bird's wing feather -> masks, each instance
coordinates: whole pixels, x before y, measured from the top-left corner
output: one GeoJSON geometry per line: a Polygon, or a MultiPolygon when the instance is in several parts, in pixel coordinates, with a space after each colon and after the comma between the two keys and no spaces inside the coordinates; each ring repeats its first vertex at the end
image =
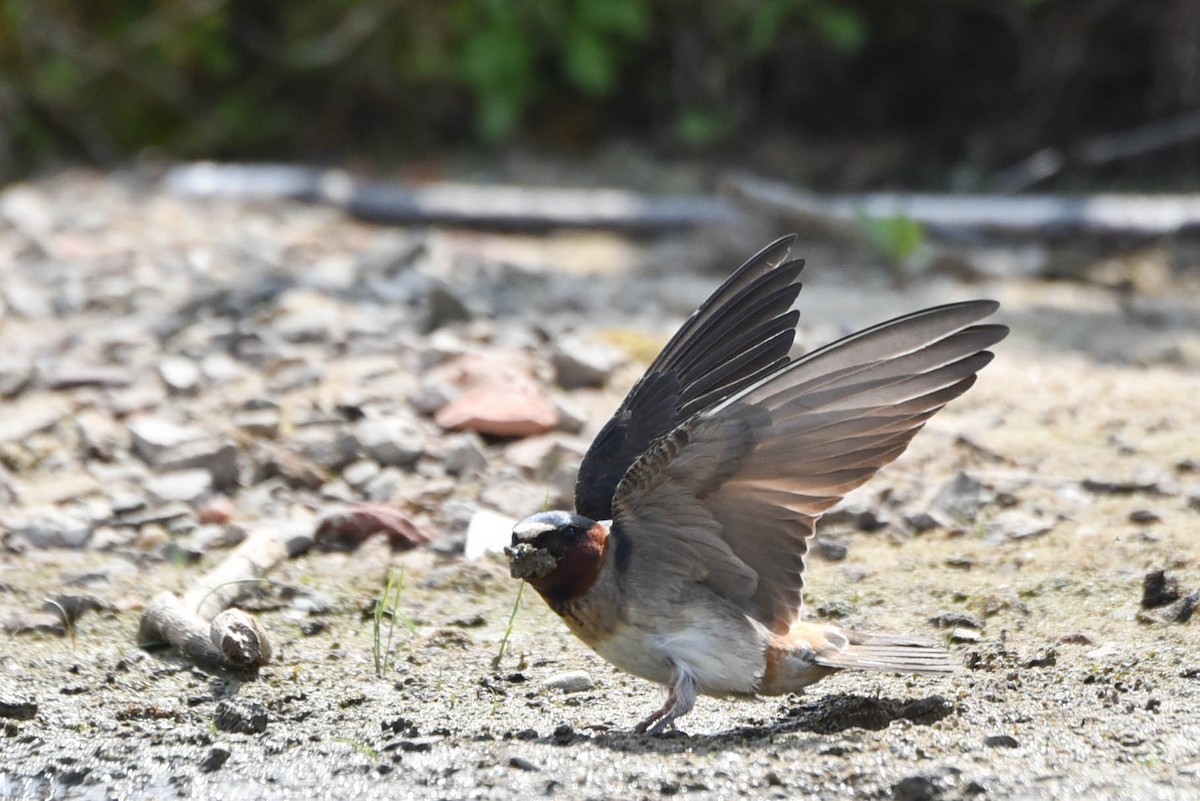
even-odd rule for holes
{"type": "Polygon", "coordinates": [[[799,277],[804,262],[786,260],[796,237],[790,236],[776,241],[742,265],[676,332],[592,443],[579,469],[575,492],[576,512],[596,520],[612,518],[612,499],[619,482],[631,464],[654,442],[700,411],[721,401],[786,363],[799,313],[790,310],[801,288],[799,277]]]}
{"type": "Polygon", "coordinates": [[[978,371],[992,359],[987,349],[1008,334],[1002,325],[973,325],[997,309],[992,301],[975,301],[927,309],[860,332],[782,366],[722,402],[704,410],[661,439],[631,466],[619,485],[613,505],[613,531],[626,549],[623,571],[642,573],[631,585],[675,574],[702,580],[777,634],[786,632],[799,615],[807,541],[817,517],[903,452],[915,434],[937,410],[971,386],[978,371]]]}

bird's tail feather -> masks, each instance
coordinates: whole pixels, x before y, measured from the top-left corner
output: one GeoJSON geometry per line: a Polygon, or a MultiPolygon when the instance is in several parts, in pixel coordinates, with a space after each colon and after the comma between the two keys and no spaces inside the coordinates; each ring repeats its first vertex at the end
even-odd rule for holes
{"type": "Polygon", "coordinates": [[[898,635],[871,634],[849,631],[844,631],[848,643],[838,648],[821,649],[815,656],[815,663],[826,667],[902,673],[949,673],[958,669],[959,665],[952,655],[940,646],[930,642],[898,635]]]}

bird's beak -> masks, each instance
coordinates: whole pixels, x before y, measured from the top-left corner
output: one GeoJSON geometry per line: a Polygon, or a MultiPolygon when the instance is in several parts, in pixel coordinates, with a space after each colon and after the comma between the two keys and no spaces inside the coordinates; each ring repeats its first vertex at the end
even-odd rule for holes
{"type": "Polygon", "coordinates": [[[509,559],[510,573],[512,577],[524,579],[531,578],[543,578],[553,572],[557,566],[557,560],[548,550],[537,547],[527,542],[520,542],[510,547],[505,547],[504,552],[509,559]]]}

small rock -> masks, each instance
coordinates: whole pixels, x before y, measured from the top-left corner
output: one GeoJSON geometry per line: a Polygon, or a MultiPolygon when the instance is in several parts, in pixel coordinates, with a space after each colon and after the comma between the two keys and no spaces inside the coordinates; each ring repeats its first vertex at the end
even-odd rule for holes
{"type": "Polygon", "coordinates": [[[513,528],[518,521],[514,518],[488,509],[481,508],[475,511],[468,525],[464,550],[464,556],[468,559],[476,559],[488,552],[500,552],[511,544],[513,528]]]}
{"type": "Polygon", "coordinates": [[[545,433],[554,429],[558,422],[558,409],[538,389],[528,386],[514,385],[506,386],[478,386],[463,392],[436,412],[435,420],[441,427],[452,430],[469,430],[500,437],[522,437],[545,433]]]}
{"type": "Polygon", "coordinates": [[[1155,570],[1144,575],[1141,605],[1143,609],[1149,609],[1161,607],[1174,602],[1180,598],[1182,594],[1177,579],[1166,575],[1165,570],[1155,570]]]}
{"type": "Polygon", "coordinates": [[[421,529],[399,510],[393,507],[376,504],[362,504],[326,512],[315,528],[314,543],[325,550],[335,550],[350,551],[355,549],[367,538],[378,533],[385,533],[393,549],[408,549],[428,541],[428,537],[421,529]]]}
{"type": "Polygon", "coordinates": [[[150,508],[142,508],[120,516],[118,522],[126,526],[139,527],[171,523],[192,516],[192,508],[184,503],[174,502],[150,508]]]}
{"type": "Polygon", "coordinates": [[[1063,644],[1088,645],[1095,645],[1096,641],[1092,636],[1082,632],[1071,632],[1061,636],[1057,642],[1063,644]]]}
{"type": "Polygon", "coordinates": [[[1057,661],[1057,652],[1052,648],[1041,649],[1033,658],[1021,663],[1024,668],[1037,668],[1052,667],[1056,665],[1057,661]]]}
{"type": "Polygon", "coordinates": [[[206,432],[196,427],[182,426],[165,419],[153,417],[141,417],[128,421],[126,425],[132,437],[134,452],[147,463],[157,466],[159,458],[170,449],[204,438],[206,432]]]}
{"type": "Polygon", "coordinates": [[[194,468],[163,473],[148,480],[145,486],[147,493],[158,502],[175,502],[196,503],[211,492],[213,488],[212,475],[206,469],[194,468]]]}
{"type": "Polygon", "coordinates": [[[461,478],[469,478],[480,472],[487,465],[487,456],[486,447],[480,437],[473,432],[466,432],[447,438],[443,458],[443,466],[447,473],[453,476],[461,478]]]}
{"type": "Polygon", "coordinates": [[[1150,479],[1144,481],[1136,479],[1130,480],[1120,480],[1114,481],[1098,479],[1086,479],[1081,482],[1081,486],[1087,491],[1098,494],[1127,495],[1138,493],[1143,493],[1155,495],[1162,494],[1162,490],[1158,481],[1150,479]]]}
{"type": "Polygon", "coordinates": [[[541,683],[544,690],[555,690],[565,693],[574,693],[593,689],[594,683],[589,674],[584,671],[567,671],[550,676],[541,683]]]}
{"type": "Polygon", "coordinates": [[[478,499],[482,504],[500,512],[520,519],[531,513],[547,508],[564,508],[559,500],[566,500],[569,506],[569,499],[561,499],[553,492],[547,498],[547,487],[524,479],[503,479],[487,482],[478,499]]]}
{"type": "Polygon", "coordinates": [[[14,404],[6,404],[3,415],[0,415],[0,443],[23,443],[34,434],[53,428],[69,413],[67,408],[56,402],[39,401],[34,403],[29,400],[14,404]]]}
{"type": "Polygon", "coordinates": [[[925,533],[936,529],[942,527],[942,522],[935,516],[927,511],[909,515],[904,517],[904,521],[915,533],[925,533]]]}
{"type": "Polygon", "coordinates": [[[567,335],[554,343],[551,355],[551,361],[554,366],[557,384],[564,389],[574,389],[588,387],[598,388],[603,386],[613,372],[625,362],[625,355],[618,349],[602,343],[589,341],[567,335]]]}
{"type": "Polygon", "coordinates": [[[387,503],[396,500],[404,483],[404,476],[398,469],[390,467],[382,470],[364,484],[362,491],[367,499],[375,503],[387,503]]]}
{"type": "Polygon", "coordinates": [[[418,426],[406,420],[395,418],[385,419],[365,419],[355,424],[353,436],[359,448],[377,463],[384,466],[411,467],[425,451],[424,435],[418,426]]]}
{"type": "Polygon", "coordinates": [[[368,460],[361,460],[347,465],[342,472],[342,478],[352,487],[361,491],[365,484],[379,474],[380,468],[376,462],[368,460]]]}
{"type": "Polygon", "coordinates": [[[158,369],[160,377],[169,391],[175,394],[188,395],[195,393],[201,382],[201,369],[194,360],[181,356],[165,357],[159,364],[158,369]]]}
{"type": "Polygon", "coordinates": [[[5,621],[5,632],[11,635],[32,634],[49,634],[57,636],[65,636],[67,632],[66,625],[61,614],[54,612],[38,612],[20,615],[5,621]]]}
{"type": "Polygon", "coordinates": [[[80,548],[86,546],[96,524],[79,513],[58,507],[38,507],[20,510],[16,513],[0,518],[0,528],[8,528],[10,546],[20,540],[33,548],[80,548]]]}
{"type": "Polygon", "coordinates": [[[969,523],[975,520],[983,506],[992,499],[992,494],[979,479],[963,471],[960,471],[938,491],[933,501],[935,508],[964,523],[969,523]]]}
{"type": "Polygon", "coordinates": [[[1005,734],[999,735],[991,735],[984,738],[984,745],[994,748],[1018,748],[1020,744],[1015,737],[1005,734]]]}
{"type": "Polygon", "coordinates": [[[241,411],[234,415],[234,424],[240,430],[252,435],[274,439],[279,436],[281,424],[281,412],[274,407],[241,411]]]}
{"type": "Polygon", "coordinates": [[[835,540],[819,536],[814,539],[815,553],[827,561],[841,561],[847,558],[848,552],[848,547],[845,543],[835,540]]]}
{"type": "Polygon", "coordinates": [[[267,372],[266,390],[272,394],[283,394],[318,384],[324,376],[325,370],[322,365],[302,360],[287,360],[271,365],[267,372]]]}
{"type": "Polygon", "coordinates": [[[247,373],[247,369],[238,361],[226,353],[213,353],[204,357],[199,363],[199,367],[204,378],[213,384],[226,384],[240,379],[247,373]]]}
{"type": "Polygon", "coordinates": [[[204,524],[226,525],[232,521],[238,511],[232,501],[225,497],[218,497],[210,500],[197,511],[197,519],[199,523],[204,524]]]}
{"type": "Polygon", "coordinates": [[[982,642],[982,635],[979,631],[967,628],[954,628],[949,635],[950,641],[955,643],[972,644],[982,642]]]}
{"type": "Polygon", "coordinates": [[[1109,642],[1101,645],[1085,654],[1089,659],[1102,660],[1119,655],[1122,651],[1122,647],[1120,643],[1114,642],[1109,642]]]}
{"type": "Polygon", "coordinates": [[[4,695],[0,697],[0,717],[15,720],[31,720],[37,715],[38,705],[36,701],[17,698],[12,696],[4,695]]]}
{"type": "Polygon", "coordinates": [[[192,531],[190,536],[192,549],[201,554],[207,553],[215,549],[232,547],[241,543],[246,537],[246,532],[237,526],[211,525],[201,525],[192,531]]]}
{"type": "Polygon", "coordinates": [[[1138,613],[1137,618],[1139,622],[1148,623],[1187,623],[1200,605],[1200,591],[1196,591],[1152,613],[1144,611],[1138,613]]]}
{"type": "Polygon", "coordinates": [[[536,765],[527,759],[519,756],[512,756],[509,761],[509,765],[520,770],[532,772],[540,770],[536,765]]]}
{"type": "Polygon", "coordinates": [[[942,796],[942,790],[932,778],[924,776],[916,775],[903,778],[892,787],[892,801],[934,801],[942,796]]]}
{"type": "Polygon", "coordinates": [[[545,480],[562,467],[568,467],[574,475],[583,457],[583,452],[570,438],[558,433],[553,433],[540,436],[530,437],[508,444],[503,451],[506,461],[524,470],[533,478],[545,480]]]}
{"type": "Polygon", "coordinates": [[[460,322],[469,322],[473,317],[467,305],[451,288],[440,282],[433,282],[424,298],[424,316],[420,327],[421,333],[428,334],[444,326],[460,322]]]}
{"type": "Polygon", "coordinates": [[[232,441],[213,439],[200,439],[183,443],[158,453],[152,463],[155,467],[164,472],[198,469],[202,469],[210,475],[213,489],[220,491],[231,491],[237,487],[239,478],[238,449],[232,441]]]}
{"type": "Polygon", "coordinates": [[[1161,516],[1152,510],[1146,509],[1139,509],[1130,513],[1129,518],[1130,522],[1141,525],[1147,525],[1162,522],[1161,516]]]}
{"type": "Polygon", "coordinates": [[[993,541],[1014,540],[1025,540],[1040,536],[1052,530],[1056,521],[1050,520],[1018,510],[1010,509],[999,513],[987,522],[986,529],[989,539],[993,541]]]}
{"type": "Polygon", "coordinates": [[[961,612],[944,612],[929,618],[928,622],[939,628],[955,628],[962,627],[980,630],[984,627],[983,621],[971,615],[961,612]]]}
{"type": "Polygon", "coordinates": [[[228,747],[221,745],[213,745],[199,764],[199,769],[203,772],[209,773],[217,771],[224,765],[231,755],[231,751],[228,747]]]}
{"type": "MultiPolygon", "coordinates": [[[[276,446],[259,450],[254,480],[257,484],[263,484],[277,477],[288,487],[315,490],[325,484],[328,476],[323,468],[312,460],[286,447],[276,446]]],[[[245,494],[241,502],[245,504],[245,494]]]]}
{"type": "Polygon", "coordinates": [[[252,734],[262,733],[266,730],[268,722],[267,710],[263,705],[255,701],[245,701],[238,699],[220,701],[216,707],[213,723],[218,730],[237,733],[252,734]]]}
{"type": "Polygon", "coordinates": [[[128,387],[134,382],[134,375],[123,367],[99,366],[56,365],[43,379],[48,388],[54,390],[68,390],[87,387],[114,388],[128,387]]]}
{"type": "Polygon", "coordinates": [[[289,445],[294,448],[304,457],[328,472],[337,472],[361,457],[362,449],[356,436],[345,432],[339,428],[326,426],[316,426],[301,430],[289,438],[289,445]]]}
{"type": "Polygon", "coordinates": [[[442,381],[427,377],[409,397],[409,402],[412,407],[421,414],[432,415],[445,406],[458,394],[458,390],[442,381]]]}
{"type": "Polygon", "coordinates": [[[557,429],[568,434],[580,434],[588,423],[588,416],[580,409],[568,402],[559,399],[555,402],[559,417],[557,429]]]}
{"type": "Polygon", "coordinates": [[[34,371],[32,365],[27,363],[0,363],[0,398],[11,398],[20,394],[29,386],[32,381],[34,371]]]}

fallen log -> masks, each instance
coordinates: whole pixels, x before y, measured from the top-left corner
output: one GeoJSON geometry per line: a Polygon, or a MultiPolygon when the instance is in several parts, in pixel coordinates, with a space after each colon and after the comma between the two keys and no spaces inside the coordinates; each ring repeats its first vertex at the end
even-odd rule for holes
{"type": "Polygon", "coordinates": [[[808,192],[780,182],[740,173],[726,178],[725,193],[736,201],[816,233],[841,236],[854,236],[862,218],[885,219],[903,218],[919,223],[931,233],[951,239],[983,234],[1007,237],[1065,238],[1073,235],[1105,238],[1148,239],[1171,235],[1200,233],[1200,194],[1166,194],[1162,195],[1100,194],[1075,196],[1052,194],[1015,196],[880,192],[857,194],[824,194],[808,192]]]}
{"type": "Polygon", "coordinates": [[[662,196],[608,188],[591,189],[445,183],[409,185],[391,182],[361,182],[342,170],[322,170],[301,166],[261,164],[236,165],[202,162],[172,167],[163,180],[168,189],[180,194],[199,197],[236,197],[260,199],[291,199],[327,204],[344,209],[350,215],[369,222],[396,225],[437,225],[513,231],[536,231],[558,229],[603,229],[635,233],[679,229],[737,220],[739,211],[720,198],[708,195],[662,196]]]}

